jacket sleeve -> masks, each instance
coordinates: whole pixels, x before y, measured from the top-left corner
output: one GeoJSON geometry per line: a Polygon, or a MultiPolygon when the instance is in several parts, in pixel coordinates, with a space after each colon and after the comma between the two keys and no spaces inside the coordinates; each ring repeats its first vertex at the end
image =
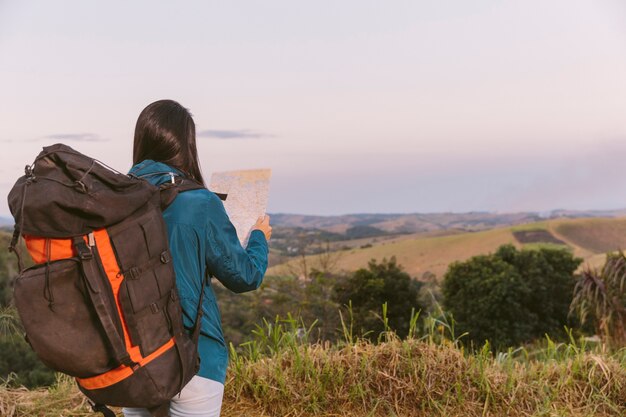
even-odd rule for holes
{"type": "Polygon", "coordinates": [[[251,232],[246,249],[241,246],[236,231],[229,218],[220,199],[212,194],[210,198],[206,231],[207,236],[206,263],[212,275],[218,279],[225,287],[236,293],[251,291],[258,288],[262,282],[268,263],[268,244],[262,231],[256,230],[251,232]]]}

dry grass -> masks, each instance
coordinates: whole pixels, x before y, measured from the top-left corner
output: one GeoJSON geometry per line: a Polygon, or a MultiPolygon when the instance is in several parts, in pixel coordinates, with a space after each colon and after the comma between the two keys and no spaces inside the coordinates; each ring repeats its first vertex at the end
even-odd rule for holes
{"type": "MultiPolygon", "coordinates": [[[[361,341],[341,346],[284,343],[280,349],[270,356],[234,354],[227,383],[222,416],[237,416],[460,416],[466,417],[489,416],[611,416],[626,415],[626,353],[610,354],[582,349],[574,344],[566,345],[551,344],[533,360],[524,359],[525,355],[514,352],[493,356],[488,349],[469,355],[451,341],[436,342],[412,339],[401,341],[391,337],[388,342],[377,344],[361,341]]],[[[69,378],[61,377],[56,385],[46,390],[33,390],[0,388],[0,414],[4,417],[40,416],[92,416],[83,398],[69,378]]]]}
{"type": "Polygon", "coordinates": [[[437,344],[414,340],[403,341],[393,340],[379,345],[363,342],[338,348],[323,346],[301,346],[296,350],[286,350],[273,357],[246,364],[239,373],[231,373],[227,391],[226,404],[254,404],[268,416],[460,416],[613,416],[626,414],[626,364],[611,357],[579,352],[558,360],[549,359],[529,362],[493,357],[485,351],[472,355],[466,355],[450,343],[437,344]]]}

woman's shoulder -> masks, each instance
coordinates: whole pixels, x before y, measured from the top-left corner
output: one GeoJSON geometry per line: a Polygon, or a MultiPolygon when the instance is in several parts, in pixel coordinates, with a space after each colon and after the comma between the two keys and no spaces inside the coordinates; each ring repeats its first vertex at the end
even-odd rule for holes
{"type": "Polygon", "coordinates": [[[175,215],[177,222],[190,223],[196,225],[203,223],[209,218],[211,213],[224,210],[222,202],[218,196],[209,190],[203,188],[179,193],[173,203],[168,207],[167,211],[175,215]]]}
{"type": "Polygon", "coordinates": [[[179,193],[174,202],[183,202],[191,207],[200,207],[209,208],[213,206],[218,206],[222,205],[220,198],[216,194],[205,188],[203,188],[183,192],[179,193]]]}

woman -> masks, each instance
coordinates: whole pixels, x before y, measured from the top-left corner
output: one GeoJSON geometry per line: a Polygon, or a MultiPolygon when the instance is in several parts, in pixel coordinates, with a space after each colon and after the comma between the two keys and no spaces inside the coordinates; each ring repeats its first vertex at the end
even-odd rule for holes
{"type": "MultiPolygon", "coordinates": [[[[259,219],[251,232],[247,246],[243,248],[219,198],[205,188],[181,193],[163,213],[168,230],[169,243],[173,258],[177,284],[183,312],[185,327],[191,327],[194,322],[203,279],[206,269],[227,288],[237,293],[255,290],[261,283],[268,264],[268,243],[272,229],[269,223],[269,215],[259,219]]],[[[171,181],[171,174],[183,176],[204,184],[198,160],[195,136],[195,125],[189,111],[173,100],[160,100],[149,105],[140,114],[135,128],[132,174],[146,179],[156,185],[171,181]]],[[[219,416],[221,406],[228,359],[228,351],[223,337],[220,315],[213,290],[209,284],[205,288],[203,307],[204,311],[198,350],[201,362],[199,371],[176,397],[171,400],[170,412],[173,417],[194,416],[219,416]]],[[[124,408],[124,416],[129,417],[151,415],[144,409],[124,408]]]]}

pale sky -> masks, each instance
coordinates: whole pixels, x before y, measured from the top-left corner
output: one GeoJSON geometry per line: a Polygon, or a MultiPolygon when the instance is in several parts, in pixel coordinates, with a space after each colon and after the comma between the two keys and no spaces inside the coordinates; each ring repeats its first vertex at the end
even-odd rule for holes
{"type": "Polygon", "coordinates": [[[626,115],[626,2],[622,0],[451,0],[371,1],[361,0],[271,1],[42,1],[0,0],[0,195],[0,215],[7,216],[6,193],[43,146],[61,141],[124,172],[130,168],[134,125],[141,110],[154,99],[173,98],[191,110],[196,121],[201,164],[206,178],[214,171],[265,167],[273,169],[269,212],[332,214],[367,212],[507,211],[626,208],[626,115]]]}

